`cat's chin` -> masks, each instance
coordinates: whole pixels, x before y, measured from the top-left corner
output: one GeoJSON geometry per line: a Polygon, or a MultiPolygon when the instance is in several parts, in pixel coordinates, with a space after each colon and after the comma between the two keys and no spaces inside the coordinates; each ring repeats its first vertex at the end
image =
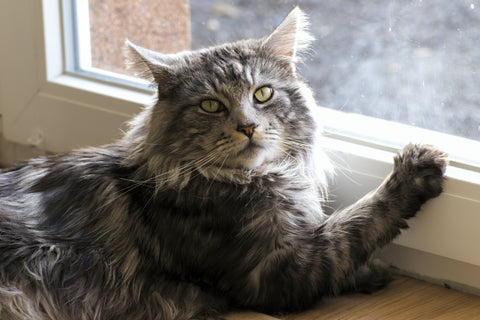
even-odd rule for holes
{"type": "Polygon", "coordinates": [[[256,154],[255,156],[247,157],[244,155],[235,157],[228,160],[217,166],[212,166],[205,168],[198,168],[200,173],[205,177],[209,179],[213,179],[219,181],[225,181],[243,184],[250,183],[252,178],[260,172],[263,172],[262,168],[267,166],[268,161],[265,161],[266,157],[262,155],[256,154]]]}
{"type": "Polygon", "coordinates": [[[240,159],[239,159],[230,164],[228,167],[235,169],[255,169],[262,166],[265,163],[263,157],[254,157],[256,158],[240,159]]]}
{"type": "Polygon", "coordinates": [[[224,165],[229,168],[236,169],[255,169],[260,167],[272,161],[271,156],[273,155],[264,148],[256,145],[252,145],[241,151],[241,152],[227,160],[224,165]]]}

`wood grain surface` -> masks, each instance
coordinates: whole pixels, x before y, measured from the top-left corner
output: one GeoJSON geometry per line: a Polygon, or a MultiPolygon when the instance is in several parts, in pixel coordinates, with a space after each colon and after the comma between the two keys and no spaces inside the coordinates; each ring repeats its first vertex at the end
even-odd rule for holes
{"type": "Polygon", "coordinates": [[[355,294],[325,299],[315,307],[302,313],[292,314],[281,317],[272,317],[262,314],[250,312],[227,315],[227,320],[272,320],[276,319],[291,320],[303,320],[338,319],[346,320],[377,319],[387,320],[424,319],[462,319],[469,320],[480,319],[480,297],[459,292],[410,278],[398,276],[388,287],[373,294],[355,294]]]}

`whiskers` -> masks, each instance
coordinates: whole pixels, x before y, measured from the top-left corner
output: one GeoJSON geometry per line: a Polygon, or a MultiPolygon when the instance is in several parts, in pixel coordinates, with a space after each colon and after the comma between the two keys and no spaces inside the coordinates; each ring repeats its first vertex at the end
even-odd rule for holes
{"type": "MultiPolygon", "coordinates": [[[[120,188],[111,189],[109,192],[108,201],[96,209],[102,210],[119,202],[124,196],[138,188],[149,188],[156,194],[161,191],[169,188],[173,188],[179,190],[183,189],[189,182],[203,171],[211,167],[215,168],[215,170],[221,170],[221,167],[225,161],[225,157],[220,155],[214,150],[212,150],[204,156],[199,158],[187,161],[176,161],[165,156],[157,155],[151,158],[148,162],[144,164],[135,172],[131,178],[121,178],[122,181],[127,182],[127,186],[120,187],[121,184],[116,185],[120,188]],[[220,162],[220,167],[217,166],[220,162]],[[149,178],[144,178],[146,176],[149,178]]],[[[153,199],[149,199],[146,205],[153,199]]]]}
{"type": "Polygon", "coordinates": [[[296,152],[297,153],[303,153],[308,152],[313,150],[313,148],[311,144],[302,140],[289,137],[285,137],[287,138],[283,138],[280,140],[282,145],[288,149],[296,152]]]}
{"type": "Polygon", "coordinates": [[[194,159],[186,161],[178,161],[170,159],[164,159],[150,166],[151,171],[155,172],[155,175],[148,180],[154,181],[157,189],[164,187],[172,187],[177,186],[181,189],[183,189],[189,181],[197,175],[204,169],[215,165],[218,161],[220,157],[215,151],[211,151],[204,156],[194,159]]]}
{"type": "Polygon", "coordinates": [[[144,187],[153,188],[155,193],[168,188],[180,190],[186,187],[191,180],[200,175],[211,181],[226,181],[242,183],[248,182],[256,173],[261,174],[270,171],[292,170],[296,171],[300,168],[305,171],[309,166],[304,163],[307,158],[312,157],[307,154],[312,154],[313,146],[306,139],[291,137],[284,137],[278,132],[274,130],[267,130],[263,136],[260,143],[264,147],[263,153],[269,155],[265,158],[267,163],[259,165],[265,169],[245,166],[241,166],[243,161],[249,161],[248,158],[239,157],[237,153],[245,142],[233,140],[230,136],[210,143],[210,150],[205,152],[195,150],[188,155],[193,159],[179,160],[174,155],[162,154],[152,155],[140,168],[137,175],[129,179],[124,179],[131,184],[122,191],[128,192],[137,187],[144,187]]]}
{"type": "Polygon", "coordinates": [[[333,168],[329,158],[325,153],[320,144],[319,141],[308,142],[303,139],[291,137],[283,137],[279,140],[284,149],[283,153],[285,157],[283,162],[288,164],[293,172],[291,179],[296,179],[295,177],[299,175],[307,176],[313,178],[316,182],[317,187],[323,201],[328,198],[328,182],[333,173],[333,168]]]}

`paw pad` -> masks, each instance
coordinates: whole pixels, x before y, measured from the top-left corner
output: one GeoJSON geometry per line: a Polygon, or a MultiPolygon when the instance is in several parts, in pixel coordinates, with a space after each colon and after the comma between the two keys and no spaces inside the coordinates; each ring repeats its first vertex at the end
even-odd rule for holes
{"type": "Polygon", "coordinates": [[[432,198],[437,196],[442,192],[443,188],[444,175],[448,162],[446,153],[435,148],[429,145],[415,144],[409,144],[395,157],[394,164],[394,170],[399,174],[403,181],[408,183],[410,187],[427,198],[432,198]]]}

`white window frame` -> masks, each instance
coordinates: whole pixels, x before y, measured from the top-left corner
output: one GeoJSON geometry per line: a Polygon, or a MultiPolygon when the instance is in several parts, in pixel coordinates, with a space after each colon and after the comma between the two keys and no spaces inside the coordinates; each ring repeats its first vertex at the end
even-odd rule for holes
{"type": "MultiPolygon", "coordinates": [[[[0,32],[2,47],[0,51],[0,112],[4,137],[10,141],[24,144],[41,141],[42,147],[51,152],[63,152],[74,148],[108,143],[120,136],[126,122],[145,105],[153,102],[152,94],[144,89],[109,83],[65,71],[67,63],[62,32],[70,32],[62,29],[61,0],[16,0],[0,2],[0,32]]],[[[428,142],[456,154],[447,171],[448,178],[444,193],[438,198],[426,204],[419,215],[410,222],[411,229],[403,233],[395,242],[398,246],[438,258],[454,262],[470,269],[472,276],[468,277],[448,271],[439,274],[434,266],[430,268],[415,266],[418,261],[418,254],[407,268],[428,277],[444,278],[480,290],[480,251],[476,248],[480,241],[480,175],[478,162],[467,160],[475,154],[480,162],[480,143],[457,137],[376,119],[355,115],[348,115],[334,110],[322,109],[323,115],[328,127],[339,127],[337,123],[343,123],[345,128],[364,126],[371,128],[369,136],[388,135],[387,140],[394,141],[394,147],[339,132],[328,134],[324,142],[338,168],[338,173],[335,199],[340,206],[349,204],[377,186],[392,168],[392,158],[396,148],[410,141],[428,142]],[[465,153],[467,143],[470,150],[465,153]]]]}
{"type": "Polygon", "coordinates": [[[80,74],[67,72],[68,56],[63,44],[63,32],[68,32],[67,28],[63,29],[62,14],[63,1],[57,0],[34,1],[30,0],[6,1],[0,3],[2,48],[0,52],[1,110],[3,122],[3,136],[10,141],[25,144],[42,139],[42,148],[52,152],[62,152],[74,148],[107,143],[120,136],[126,120],[139,111],[143,105],[152,103],[152,94],[142,88],[130,88],[121,84],[112,85],[100,79],[89,79],[80,74]]]}

